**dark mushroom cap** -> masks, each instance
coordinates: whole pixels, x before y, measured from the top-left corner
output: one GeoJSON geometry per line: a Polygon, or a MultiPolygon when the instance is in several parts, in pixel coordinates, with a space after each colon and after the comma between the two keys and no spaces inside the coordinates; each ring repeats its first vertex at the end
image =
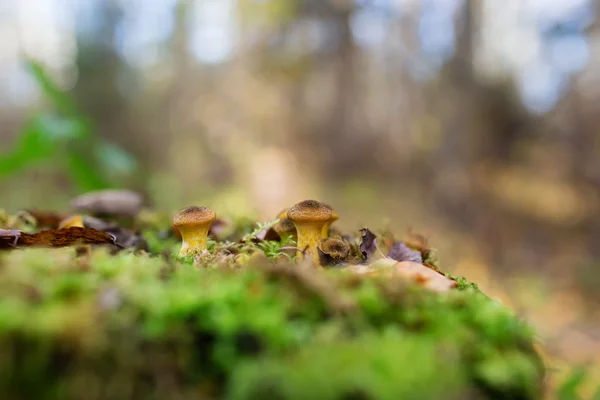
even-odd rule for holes
{"type": "Polygon", "coordinates": [[[295,227],[292,221],[288,218],[284,218],[279,221],[273,228],[277,233],[288,232],[295,230],[295,227]]]}
{"type": "Polygon", "coordinates": [[[184,209],[177,213],[173,219],[173,226],[177,228],[187,226],[187,227],[200,226],[212,222],[216,220],[216,213],[211,209],[207,207],[201,206],[192,206],[184,209]]]}
{"type": "Polygon", "coordinates": [[[342,240],[338,238],[325,238],[320,241],[318,248],[324,253],[330,256],[337,258],[346,258],[350,251],[350,247],[347,243],[342,240]]]}
{"type": "Polygon", "coordinates": [[[288,210],[287,213],[289,219],[294,222],[326,222],[330,220],[332,216],[331,210],[321,203],[314,200],[305,200],[295,205],[288,210]]]}
{"type": "Polygon", "coordinates": [[[279,233],[288,232],[295,230],[295,227],[293,223],[288,217],[287,213],[288,209],[287,208],[278,213],[277,217],[279,221],[273,228],[275,232],[279,233]]]}

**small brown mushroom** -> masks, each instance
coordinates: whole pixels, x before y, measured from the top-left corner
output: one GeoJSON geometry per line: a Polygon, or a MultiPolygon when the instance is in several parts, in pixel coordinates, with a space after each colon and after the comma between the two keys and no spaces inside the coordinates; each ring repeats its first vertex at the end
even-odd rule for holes
{"type": "Polygon", "coordinates": [[[329,237],[329,233],[330,227],[335,221],[339,219],[339,215],[336,210],[331,207],[331,206],[327,204],[322,204],[326,207],[331,211],[331,216],[330,220],[326,222],[323,228],[322,232],[322,236],[323,238],[327,238],[329,237]]]}
{"type": "Polygon", "coordinates": [[[278,215],[279,222],[272,228],[279,236],[282,242],[290,237],[294,237],[296,234],[296,229],[293,222],[289,219],[287,213],[288,209],[284,209],[286,210],[281,211],[278,215]]]}
{"type": "Polygon", "coordinates": [[[298,239],[297,247],[303,251],[297,251],[297,258],[301,259],[302,255],[305,250],[310,254],[315,265],[319,265],[318,243],[322,237],[323,227],[331,218],[331,210],[318,201],[312,200],[305,200],[295,205],[288,210],[287,215],[289,219],[293,222],[296,228],[298,239]]]}
{"type": "Polygon", "coordinates": [[[177,213],[173,219],[173,226],[181,232],[182,240],[182,246],[178,256],[189,256],[201,253],[207,249],[207,238],[209,229],[212,222],[216,220],[216,215],[214,211],[207,207],[190,206],[177,213]]]}
{"type": "Polygon", "coordinates": [[[340,264],[347,260],[350,252],[350,248],[349,244],[345,242],[338,237],[331,238],[325,238],[321,239],[318,246],[318,250],[320,265],[324,266],[340,264]]]}

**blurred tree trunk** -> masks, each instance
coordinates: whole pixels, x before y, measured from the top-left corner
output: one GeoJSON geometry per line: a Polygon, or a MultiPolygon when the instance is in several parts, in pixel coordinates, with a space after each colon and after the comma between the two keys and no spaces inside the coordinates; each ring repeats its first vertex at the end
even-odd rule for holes
{"type": "Polygon", "coordinates": [[[327,154],[327,159],[321,161],[325,164],[325,171],[333,177],[348,176],[360,168],[359,161],[365,154],[364,142],[362,132],[357,132],[359,116],[355,114],[360,102],[356,88],[357,84],[357,50],[352,35],[350,20],[354,7],[335,8],[332,17],[337,33],[337,37],[332,39],[337,40],[337,50],[334,56],[335,95],[330,119],[320,139],[325,147],[330,150],[327,154]]]}
{"type": "MultiPolygon", "coordinates": [[[[118,53],[115,46],[119,43],[117,36],[118,29],[123,20],[123,10],[116,0],[105,2],[95,2],[96,10],[94,17],[98,23],[91,26],[79,26],[77,37],[77,55],[76,62],[78,73],[77,82],[73,89],[73,94],[82,111],[93,119],[96,135],[105,139],[109,142],[125,149],[133,154],[140,168],[133,182],[129,182],[130,186],[144,187],[144,177],[142,172],[152,160],[148,155],[149,143],[140,139],[143,134],[142,121],[131,118],[131,101],[137,88],[134,74],[118,53]]],[[[91,157],[92,149],[88,149],[91,157]]]]}
{"type": "Polygon", "coordinates": [[[117,28],[122,18],[122,11],[115,2],[97,2],[98,11],[95,17],[99,22],[93,32],[89,26],[83,27],[83,33],[77,35],[77,45],[78,49],[76,62],[79,76],[73,92],[79,104],[84,112],[92,117],[97,128],[97,134],[117,143],[122,144],[131,136],[131,132],[125,132],[123,123],[127,110],[127,102],[119,90],[118,83],[120,78],[124,72],[124,66],[114,46],[117,28]]]}

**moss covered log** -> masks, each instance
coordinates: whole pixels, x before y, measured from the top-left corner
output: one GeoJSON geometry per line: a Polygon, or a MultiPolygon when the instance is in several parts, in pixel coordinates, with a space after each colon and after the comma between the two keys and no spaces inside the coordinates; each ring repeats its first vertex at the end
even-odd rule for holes
{"type": "Polygon", "coordinates": [[[540,399],[543,367],[532,346],[532,331],[506,308],[466,283],[447,294],[432,293],[398,279],[361,277],[338,271],[315,271],[271,262],[235,269],[209,269],[154,257],[96,251],[88,258],[73,258],[73,249],[14,251],[0,255],[0,390],[3,399],[260,399],[540,399]]]}

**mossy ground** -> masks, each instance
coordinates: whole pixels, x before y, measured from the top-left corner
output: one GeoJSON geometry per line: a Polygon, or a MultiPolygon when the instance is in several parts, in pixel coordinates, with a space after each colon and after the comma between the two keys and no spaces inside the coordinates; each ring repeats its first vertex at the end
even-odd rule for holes
{"type": "Polygon", "coordinates": [[[0,255],[0,391],[5,399],[127,399],[131,398],[172,399],[224,398],[239,399],[488,399],[539,399],[544,370],[532,346],[532,331],[506,308],[466,283],[448,294],[432,293],[394,278],[362,278],[336,270],[319,273],[298,266],[268,261],[238,268],[202,268],[161,257],[123,253],[114,256],[105,251],[95,251],[90,257],[74,258],[74,248],[61,249],[12,251],[0,255]]]}

